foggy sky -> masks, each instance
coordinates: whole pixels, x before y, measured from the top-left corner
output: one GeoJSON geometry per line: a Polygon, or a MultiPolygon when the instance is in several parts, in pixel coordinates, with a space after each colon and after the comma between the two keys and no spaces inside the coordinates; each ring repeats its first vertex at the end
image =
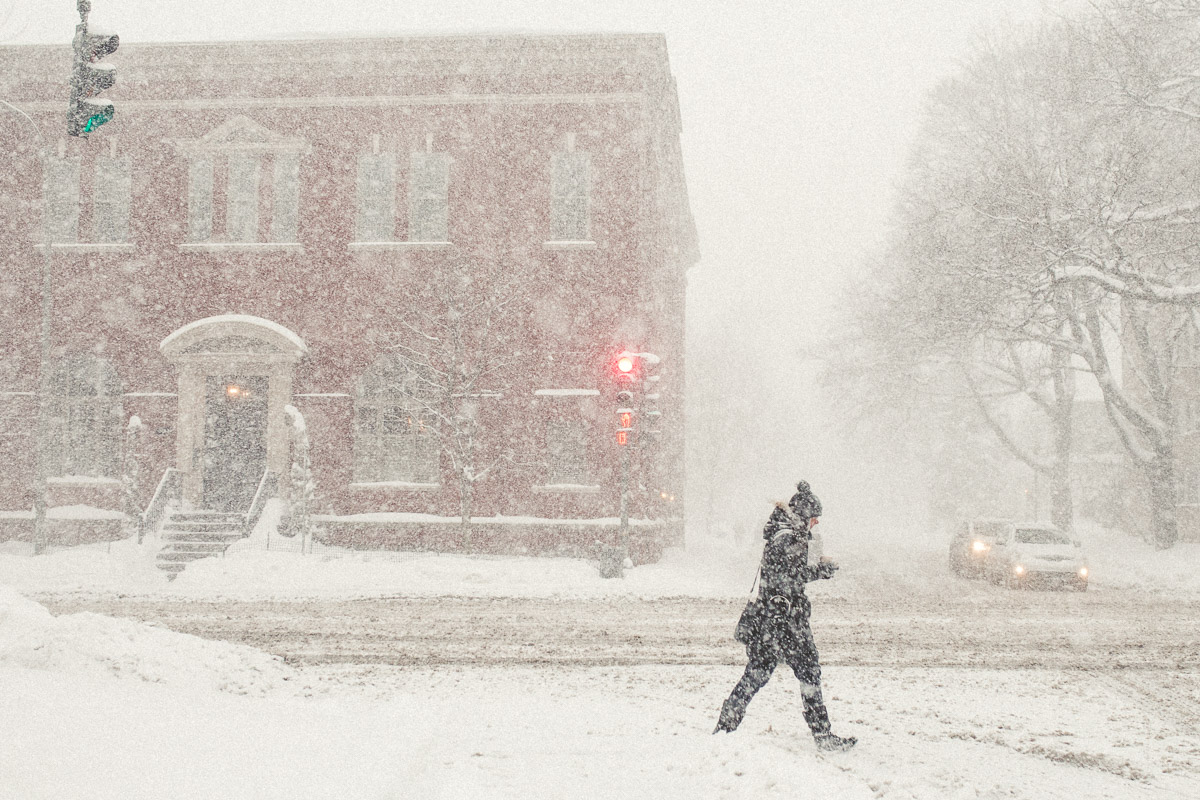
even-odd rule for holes
{"type": "MultiPolygon", "coordinates": [[[[378,0],[93,0],[92,18],[130,42],[467,32],[665,32],[680,96],[684,166],[703,259],[689,277],[689,326],[692,340],[705,342],[688,353],[694,364],[710,359],[729,364],[733,390],[754,392],[763,402],[761,463],[737,471],[742,487],[729,487],[730,504],[758,517],[758,501],[785,491],[801,472],[849,502],[861,493],[862,476],[817,433],[830,427],[815,417],[802,357],[833,317],[837,289],[883,238],[894,185],[899,179],[925,93],[948,74],[982,31],[1080,5],[1083,0],[766,0],[747,2],[685,2],[681,0],[447,0],[435,5],[378,0]],[[814,437],[819,444],[798,450],[797,444],[814,437]]],[[[77,19],[74,0],[0,0],[0,43],[69,43],[77,19]]]]}

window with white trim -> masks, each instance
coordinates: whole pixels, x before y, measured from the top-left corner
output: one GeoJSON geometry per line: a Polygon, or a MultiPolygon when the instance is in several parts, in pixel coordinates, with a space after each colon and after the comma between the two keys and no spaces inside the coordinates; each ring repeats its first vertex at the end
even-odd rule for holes
{"type": "Polygon", "coordinates": [[[381,358],[360,378],[355,403],[354,482],[392,482],[435,484],[439,483],[439,460],[440,448],[434,420],[419,395],[420,386],[415,376],[389,359],[381,358]]]}
{"type": "Polygon", "coordinates": [[[129,241],[131,182],[131,159],[127,156],[98,156],[95,162],[92,215],[93,241],[99,243],[125,243],[129,241]]]}
{"type": "Polygon", "coordinates": [[[281,151],[275,154],[273,160],[273,198],[271,228],[271,239],[275,242],[298,242],[299,170],[300,155],[296,152],[281,151]]]}
{"type": "Polygon", "coordinates": [[[122,394],[119,379],[110,362],[88,355],[76,355],[63,360],[53,367],[49,375],[48,410],[48,476],[118,477],[119,461],[122,424],[122,394]]]}
{"type": "Polygon", "coordinates": [[[386,242],[395,240],[396,193],[396,166],[394,153],[373,153],[360,155],[358,161],[356,242],[386,242]]]}
{"type": "Polygon", "coordinates": [[[193,242],[206,242],[212,239],[213,194],[214,178],[214,159],[210,156],[197,156],[188,161],[188,241],[193,242]]]}
{"type": "Polygon", "coordinates": [[[115,140],[111,140],[108,154],[98,154],[86,168],[91,175],[90,207],[81,190],[81,177],[87,177],[80,156],[50,156],[44,162],[42,189],[46,223],[51,244],[72,245],[126,244],[129,240],[131,191],[131,162],[129,156],[117,156],[115,140]]]}
{"type": "Polygon", "coordinates": [[[568,150],[551,154],[551,185],[550,238],[554,241],[586,241],[590,239],[590,201],[591,167],[589,153],[568,150]]]}
{"type": "Polygon", "coordinates": [[[583,419],[576,417],[560,417],[547,420],[545,432],[545,457],[546,469],[545,484],[550,485],[588,485],[592,483],[592,478],[588,453],[587,427],[583,419]]]}
{"type": "Polygon", "coordinates": [[[231,242],[254,242],[259,240],[260,159],[255,155],[244,153],[231,153],[228,157],[228,169],[226,219],[226,239],[231,242]]]}
{"type": "Polygon", "coordinates": [[[449,240],[448,229],[448,194],[450,161],[447,153],[413,152],[410,159],[409,214],[409,240],[415,242],[444,242],[449,240]]]}
{"type": "Polygon", "coordinates": [[[50,158],[45,159],[43,174],[43,200],[48,237],[52,243],[74,243],[78,241],[80,209],[80,157],[50,158]]]}
{"type": "Polygon", "coordinates": [[[285,245],[295,249],[299,243],[299,169],[301,156],[309,150],[303,139],[280,136],[246,116],[236,116],[201,138],[192,140],[176,140],[175,145],[187,161],[188,244],[236,248],[240,245],[285,245]],[[264,226],[263,211],[270,208],[270,218],[264,226]],[[224,207],[218,207],[217,199],[223,199],[224,207]]]}

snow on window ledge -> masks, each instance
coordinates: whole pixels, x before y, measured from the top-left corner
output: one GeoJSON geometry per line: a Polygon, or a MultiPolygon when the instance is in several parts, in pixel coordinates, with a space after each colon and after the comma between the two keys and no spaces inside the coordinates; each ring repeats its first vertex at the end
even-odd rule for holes
{"type": "Polygon", "coordinates": [[[51,243],[51,253],[92,253],[96,254],[111,253],[132,253],[137,251],[137,244],[125,242],[95,243],[75,242],[77,243],[51,243]]]}
{"type": "Polygon", "coordinates": [[[598,389],[574,388],[553,389],[547,388],[537,389],[532,393],[536,396],[563,397],[598,396],[600,393],[598,389]]]}
{"type": "Polygon", "coordinates": [[[224,242],[208,241],[206,242],[193,242],[183,243],[177,246],[180,252],[221,253],[248,253],[279,252],[303,254],[304,250],[303,244],[296,242],[224,242]]]}
{"type": "Polygon", "coordinates": [[[595,241],[585,240],[554,240],[543,242],[543,248],[547,250],[590,250],[597,249],[598,245],[595,241]]]}
{"type": "Polygon", "coordinates": [[[424,250],[439,250],[452,248],[453,244],[448,241],[358,241],[348,243],[348,249],[352,252],[378,252],[424,250]]]}
{"type": "MultiPolygon", "coordinates": [[[[98,520],[123,520],[127,517],[123,512],[116,510],[99,508],[87,505],[79,504],[67,506],[58,506],[47,508],[46,517],[50,519],[98,520]]],[[[33,519],[35,515],[33,510],[24,510],[10,511],[0,511],[0,519],[33,519]]]]}
{"type": "Polygon", "coordinates": [[[602,489],[601,485],[589,484],[544,484],[532,486],[532,491],[537,492],[552,492],[569,493],[592,494],[600,493],[602,489]]]}
{"type": "Polygon", "coordinates": [[[78,475],[66,475],[64,476],[51,476],[47,477],[47,482],[52,484],[59,485],[120,485],[120,479],[108,477],[102,477],[78,475]]]}
{"type": "Polygon", "coordinates": [[[439,490],[442,486],[438,483],[434,483],[399,481],[374,481],[370,482],[352,482],[347,487],[352,490],[370,490],[389,489],[430,491],[435,490],[439,490]]]}

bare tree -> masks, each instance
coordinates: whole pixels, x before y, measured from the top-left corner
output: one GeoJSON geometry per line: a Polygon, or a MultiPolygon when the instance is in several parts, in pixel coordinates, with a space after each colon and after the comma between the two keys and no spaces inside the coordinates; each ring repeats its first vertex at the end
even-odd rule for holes
{"type": "Polygon", "coordinates": [[[498,468],[516,463],[516,454],[508,446],[498,446],[495,437],[485,439],[481,415],[487,413],[488,403],[502,396],[507,384],[506,375],[520,357],[508,337],[521,297],[513,277],[500,271],[473,270],[469,262],[459,261],[438,273],[398,315],[389,346],[407,381],[399,387],[429,424],[428,434],[436,439],[441,453],[448,459],[459,488],[461,522],[464,542],[469,542],[475,485],[489,478],[498,468]]]}
{"type": "MultiPolygon", "coordinates": [[[[1151,511],[1150,538],[1161,547],[1170,547],[1178,538],[1175,517],[1176,411],[1193,313],[1200,303],[1196,259],[1200,246],[1200,172],[1193,154],[1200,142],[1191,116],[1164,109],[1163,94],[1143,91],[1148,86],[1166,87],[1195,56],[1181,51],[1188,39],[1175,34],[1144,1],[1143,14],[1126,13],[1133,0],[1078,19],[1047,25],[1028,36],[984,43],[962,72],[932,95],[898,216],[897,269],[884,303],[892,332],[910,352],[957,345],[970,377],[984,375],[1026,395],[1049,414],[1055,428],[1053,452],[1059,497],[1069,487],[1070,407],[1075,369],[1084,368],[1095,377],[1109,415],[1129,455],[1144,477],[1151,511]],[[1032,374],[1012,357],[1040,347],[1042,366],[1032,374]]],[[[1021,456],[1040,469],[1039,462],[1028,450],[1021,456]]],[[[989,390],[977,385],[974,395],[984,398],[989,390]]]]}

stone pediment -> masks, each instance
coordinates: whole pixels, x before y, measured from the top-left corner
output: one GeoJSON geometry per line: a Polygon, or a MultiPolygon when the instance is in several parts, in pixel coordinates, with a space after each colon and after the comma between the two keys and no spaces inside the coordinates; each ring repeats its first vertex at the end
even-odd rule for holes
{"type": "Polygon", "coordinates": [[[297,153],[307,152],[309,148],[306,140],[296,137],[286,137],[271,130],[245,115],[237,115],[198,139],[176,139],[173,144],[186,156],[202,154],[235,152],[274,153],[284,152],[297,153]]]}

